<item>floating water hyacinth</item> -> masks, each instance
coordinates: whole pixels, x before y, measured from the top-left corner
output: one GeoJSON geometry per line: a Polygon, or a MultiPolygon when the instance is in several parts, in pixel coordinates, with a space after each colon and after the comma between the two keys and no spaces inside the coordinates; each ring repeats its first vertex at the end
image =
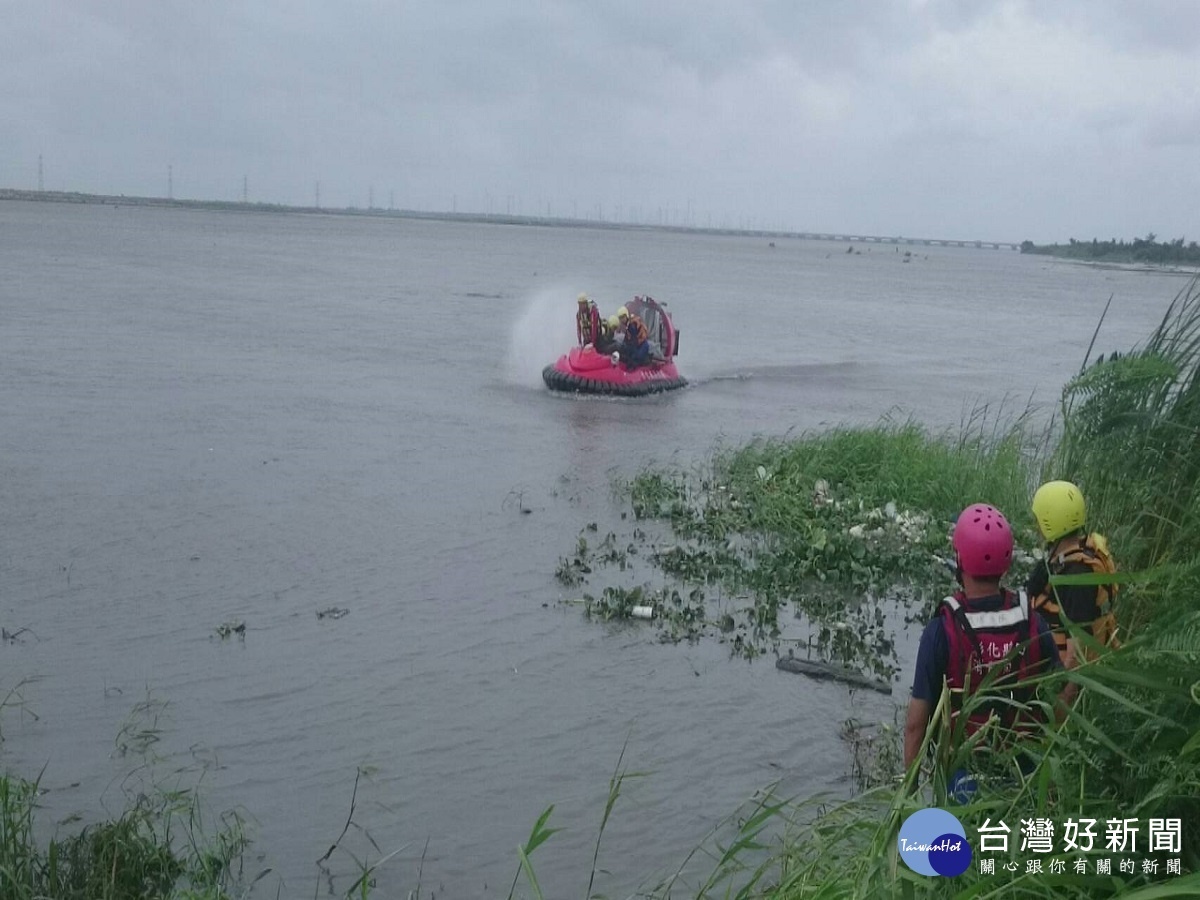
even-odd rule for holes
{"type": "Polygon", "coordinates": [[[1013,558],[1014,565],[1019,566],[1030,566],[1042,559],[1044,555],[1040,549],[1036,549],[1032,551],[1027,551],[1022,548],[1015,548],[1013,558]]]}
{"type": "Polygon", "coordinates": [[[853,525],[847,529],[847,534],[856,538],[863,538],[871,536],[882,536],[891,532],[898,533],[906,543],[915,544],[924,541],[930,520],[927,515],[907,510],[898,511],[894,502],[890,502],[882,508],[873,508],[865,513],[866,522],[853,525]],[[877,527],[867,529],[868,524],[873,524],[877,527]]]}
{"type": "Polygon", "coordinates": [[[910,543],[916,543],[924,539],[929,520],[928,516],[919,513],[904,511],[896,516],[896,522],[901,533],[910,543]]]}
{"type": "MultiPolygon", "coordinates": [[[[629,564],[604,570],[611,562],[582,542],[574,557],[562,558],[557,576],[568,587],[595,580],[595,590],[641,588],[645,597],[656,592],[697,589],[709,596],[653,620],[691,638],[703,635],[728,642],[735,654],[749,656],[779,650],[780,644],[802,639],[807,628],[821,656],[884,675],[896,666],[892,627],[927,619],[926,606],[952,583],[949,571],[931,555],[948,550],[951,525],[959,507],[949,501],[941,475],[962,473],[951,480],[966,491],[980,471],[975,449],[955,451],[911,426],[854,433],[837,432],[786,443],[753,446],[716,460],[708,471],[646,470],[626,483],[635,520],[658,520],[670,531],[651,544],[643,536],[629,544],[629,564]],[[632,546],[643,543],[645,567],[634,564],[632,546]],[[733,626],[727,630],[705,627],[719,622],[733,626]],[[834,620],[852,624],[849,629],[832,626],[834,620]],[[702,618],[691,611],[709,605],[702,618]],[[889,616],[876,615],[882,602],[889,616]]],[[[595,616],[632,617],[618,593],[593,605],[595,616]]],[[[969,487],[970,494],[995,495],[991,488],[969,487]]]]}

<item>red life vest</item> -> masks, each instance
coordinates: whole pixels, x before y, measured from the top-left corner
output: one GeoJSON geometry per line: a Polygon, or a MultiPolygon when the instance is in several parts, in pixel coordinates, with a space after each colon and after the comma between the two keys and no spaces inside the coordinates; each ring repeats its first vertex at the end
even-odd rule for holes
{"type": "Polygon", "coordinates": [[[1037,673],[1043,661],[1037,627],[1037,620],[1024,593],[1002,592],[1002,604],[997,610],[975,610],[962,592],[942,600],[939,609],[948,643],[948,658],[945,677],[951,692],[951,716],[956,719],[965,697],[975,693],[989,671],[996,666],[1004,667],[990,683],[989,694],[997,697],[997,701],[982,704],[971,712],[965,727],[968,736],[976,732],[996,714],[1005,728],[1018,729],[1017,711],[1009,701],[1026,702],[1032,697],[1032,690],[1019,684],[1037,673]]]}

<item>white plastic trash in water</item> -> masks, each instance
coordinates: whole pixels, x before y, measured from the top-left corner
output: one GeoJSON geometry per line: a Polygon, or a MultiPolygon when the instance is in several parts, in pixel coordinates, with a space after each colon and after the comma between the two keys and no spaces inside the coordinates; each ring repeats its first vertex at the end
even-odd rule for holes
{"type": "Polygon", "coordinates": [[[631,616],[635,618],[648,619],[652,619],[654,614],[654,608],[651,606],[634,606],[631,611],[631,616]]]}

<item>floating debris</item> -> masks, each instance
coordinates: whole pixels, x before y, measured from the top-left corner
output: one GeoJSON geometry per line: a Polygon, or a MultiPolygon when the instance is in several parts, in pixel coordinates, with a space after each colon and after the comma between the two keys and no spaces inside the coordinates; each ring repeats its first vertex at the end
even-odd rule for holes
{"type": "Polygon", "coordinates": [[[806,675],[816,679],[840,681],[854,687],[865,688],[889,695],[893,692],[890,683],[867,677],[856,671],[836,664],[802,659],[793,656],[777,658],[776,668],[793,673],[806,675]]]}
{"type": "Polygon", "coordinates": [[[813,493],[813,503],[815,507],[821,507],[830,505],[834,502],[830,495],[830,485],[826,479],[820,479],[815,482],[813,493]]]}
{"type": "Polygon", "coordinates": [[[234,620],[222,624],[216,628],[216,634],[223,640],[227,639],[234,635],[244,639],[246,628],[244,621],[234,620]]]}
{"type": "Polygon", "coordinates": [[[349,609],[335,607],[331,607],[324,610],[318,611],[316,614],[318,619],[323,619],[327,618],[334,619],[340,619],[349,613],[349,609]]]}

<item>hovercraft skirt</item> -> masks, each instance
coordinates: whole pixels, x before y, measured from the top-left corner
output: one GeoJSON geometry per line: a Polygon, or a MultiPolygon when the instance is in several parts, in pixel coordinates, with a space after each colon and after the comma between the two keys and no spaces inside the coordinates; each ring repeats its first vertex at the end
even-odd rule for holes
{"type": "Polygon", "coordinates": [[[574,393],[584,393],[620,396],[642,396],[681,388],[687,385],[687,380],[681,377],[669,378],[650,378],[638,381],[622,382],[613,382],[587,378],[561,371],[552,365],[544,367],[542,374],[544,382],[551,390],[574,393]]]}

